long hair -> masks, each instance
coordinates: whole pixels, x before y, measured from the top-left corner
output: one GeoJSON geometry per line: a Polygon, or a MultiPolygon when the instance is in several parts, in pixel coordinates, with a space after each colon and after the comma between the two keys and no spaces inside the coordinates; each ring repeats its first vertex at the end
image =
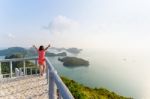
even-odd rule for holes
{"type": "Polygon", "coordinates": [[[39,51],[44,50],[44,46],[41,45],[39,48],[39,51]]]}

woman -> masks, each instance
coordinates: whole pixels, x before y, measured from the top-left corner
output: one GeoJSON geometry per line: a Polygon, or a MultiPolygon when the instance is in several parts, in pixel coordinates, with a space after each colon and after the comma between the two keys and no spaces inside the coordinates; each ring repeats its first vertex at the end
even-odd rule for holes
{"type": "Polygon", "coordinates": [[[40,75],[43,76],[43,74],[44,74],[46,69],[45,58],[45,54],[46,50],[50,47],[50,43],[45,49],[43,45],[42,44],[39,48],[39,50],[34,44],[33,47],[37,50],[38,54],[38,62],[40,70],[40,75]]]}

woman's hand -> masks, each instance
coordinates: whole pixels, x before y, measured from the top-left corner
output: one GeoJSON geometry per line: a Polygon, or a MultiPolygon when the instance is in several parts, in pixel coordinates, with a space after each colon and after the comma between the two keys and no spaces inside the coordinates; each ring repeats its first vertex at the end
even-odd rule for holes
{"type": "Polygon", "coordinates": [[[45,49],[46,50],[50,47],[50,43],[45,49]]]}
{"type": "Polygon", "coordinates": [[[33,47],[37,50],[38,50],[36,46],[34,44],[33,47]]]}

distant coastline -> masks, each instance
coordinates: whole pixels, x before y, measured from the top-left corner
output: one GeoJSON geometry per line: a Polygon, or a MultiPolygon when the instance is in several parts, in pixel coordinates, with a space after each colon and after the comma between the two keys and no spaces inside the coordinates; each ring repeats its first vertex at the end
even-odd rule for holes
{"type": "MultiPolygon", "coordinates": [[[[31,47],[31,48],[16,47],[10,47],[8,48],[0,49],[0,56],[4,56],[13,54],[18,53],[23,54],[25,56],[37,56],[37,53],[35,49],[31,47]]],[[[52,49],[56,50],[59,52],[57,53],[56,53],[48,51],[46,53],[47,56],[67,56],[67,53],[62,51],[67,51],[69,53],[75,54],[79,54],[81,50],[82,49],[74,48],[67,48],[69,49],[63,48],[59,48],[51,47],[53,48],[49,48],[52,49]],[[63,52],[60,52],[61,51],[63,52]]]]}
{"type": "Polygon", "coordinates": [[[79,54],[82,50],[83,49],[75,48],[76,47],[68,48],[60,48],[52,47],[51,49],[57,50],[58,52],[62,51],[66,51],[73,54],[79,54]]]}
{"type": "MultiPolygon", "coordinates": [[[[37,56],[37,51],[35,49],[31,48],[27,49],[22,47],[9,47],[11,48],[1,49],[0,52],[0,56],[6,56],[14,54],[22,54],[24,57],[37,56]]],[[[67,56],[67,54],[68,53],[64,52],[55,53],[47,51],[46,54],[46,55],[50,57],[53,56],[51,57],[56,56],[67,56]]]]}

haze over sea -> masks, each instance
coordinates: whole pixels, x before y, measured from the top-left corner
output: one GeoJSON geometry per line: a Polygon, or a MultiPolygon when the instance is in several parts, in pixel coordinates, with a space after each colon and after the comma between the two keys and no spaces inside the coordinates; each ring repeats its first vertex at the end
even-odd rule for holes
{"type": "Polygon", "coordinates": [[[85,85],[87,85],[91,87],[103,87],[120,94],[126,96],[130,96],[135,98],[136,99],[148,99],[150,96],[150,84],[149,86],[150,80],[149,76],[150,74],[150,69],[148,69],[150,65],[150,60],[149,62],[150,57],[149,50],[148,52],[144,51],[136,51],[130,50],[126,51],[110,50],[98,50],[94,49],[94,50],[85,49],[76,57],[81,57],[90,61],[90,66],[88,67],[68,68],[64,67],[61,62],[57,61],[58,57],[53,58],[49,58],[52,63],[58,71],[59,74],[69,77],[85,85]]]}
{"type": "MultiPolygon", "coordinates": [[[[114,50],[110,49],[106,50],[102,49],[83,49],[80,54],[76,55],[71,54],[67,54],[70,56],[74,56],[88,60],[90,64],[87,68],[86,66],[76,67],[72,68],[64,67],[62,63],[58,61],[58,57],[49,57],[49,59],[54,66],[57,70],[60,75],[68,77],[82,84],[95,88],[95,87],[99,88],[102,87],[112,91],[116,92],[121,95],[126,96],[133,97],[136,99],[148,99],[150,96],[150,84],[149,86],[150,80],[149,76],[150,74],[150,68],[149,70],[150,63],[149,58],[150,60],[150,51],[145,51],[139,50],[135,51],[131,50],[114,50]]],[[[4,59],[4,56],[0,56],[1,59],[4,59]]],[[[54,51],[49,50],[53,53],[54,51]]]]}

